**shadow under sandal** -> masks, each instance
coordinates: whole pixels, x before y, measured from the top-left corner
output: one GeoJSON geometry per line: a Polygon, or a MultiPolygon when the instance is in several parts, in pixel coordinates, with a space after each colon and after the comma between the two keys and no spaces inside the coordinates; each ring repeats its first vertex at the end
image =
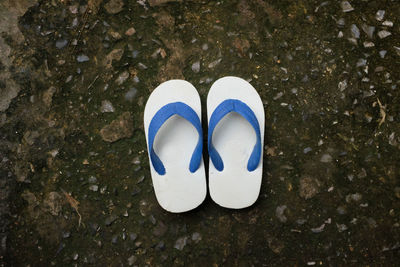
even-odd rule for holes
{"type": "Polygon", "coordinates": [[[264,134],[264,108],[260,96],[251,84],[241,78],[235,77],[225,77],[218,80],[212,85],[207,98],[208,128],[208,148],[210,160],[209,167],[209,186],[210,194],[214,202],[223,207],[237,209],[249,207],[257,200],[261,188],[264,134]]]}
{"type": "Polygon", "coordinates": [[[203,139],[201,121],[201,103],[197,90],[189,82],[181,80],[170,80],[159,85],[152,93],[147,101],[144,113],[144,124],[149,157],[152,180],[156,197],[161,207],[170,212],[178,213],[191,210],[199,206],[205,199],[207,190],[204,165],[202,154],[203,139]]]}

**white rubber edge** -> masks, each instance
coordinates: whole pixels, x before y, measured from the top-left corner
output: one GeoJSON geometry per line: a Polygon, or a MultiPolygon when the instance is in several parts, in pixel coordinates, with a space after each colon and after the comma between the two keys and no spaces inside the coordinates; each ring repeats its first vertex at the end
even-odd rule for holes
{"type": "MultiPolygon", "coordinates": [[[[157,200],[162,208],[170,212],[177,213],[189,211],[199,206],[205,200],[207,189],[203,157],[199,169],[192,174],[189,169],[189,165],[191,157],[198,140],[198,133],[194,126],[180,116],[174,115],[164,123],[157,134],[154,143],[154,149],[157,154],[163,163],[166,170],[166,175],[159,175],[155,170],[149,158],[151,175],[154,189],[157,200]]],[[[159,85],[151,94],[146,104],[144,114],[144,124],[147,146],[148,149],[148,128],[151,120],[158,110],[168,103],[177,102],[183,102],[192,108],[197,114],[201,120],[201,104],[199,94],[193,85],[186,81],[182,80],[169,80],[159,85]]]]}
{"type": "Polygon", "coordinates": [[[239,209],[248,207],[255,203],[259,195],[262,181],[262,175],[265,119],[263,103],[255,88],[248,82],[240,78],[230,76],[221,78],[214,82],[208,94],[207,101],[207,107],[208,121],[217,106],[226,99],[237,99],[247,104],[255,114],[259,123],[262,142],[262,150],[261,159],[256,170],[249,172],[247,169],[247,163],[256,142],[256,135],[254,130],[250,123],[237,113],[230,113],[223,118],[215,128],[213,136],[213,144],[219,153],[224,163],[224,168],[221,172],[215,169],[211,159],[209,159],[209,189],[212,200],[223,207],[235,209],[239,209]]]}

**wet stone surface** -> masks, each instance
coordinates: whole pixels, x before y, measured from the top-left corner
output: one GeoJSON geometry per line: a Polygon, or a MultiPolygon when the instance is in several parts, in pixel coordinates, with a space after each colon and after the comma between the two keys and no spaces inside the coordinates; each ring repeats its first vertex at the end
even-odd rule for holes
{"type": "Polygon", "coordinates": [[[0,0],[0,232],[1,266],[219,266],[364,266],[368,265],[395,266],[400,258],[400,87],[399,66],[400,54],[400,7],[397,1],[272,1],[250,0],[219,1],[123,0],[39,0],[0,0]],[[208,198],[199,208],[184,214],[169,214],[159,206],[153,192],[142,119],[145,103],[150,93],[160,82],[170,79],[186,79],[196,87],[204,104],[211,84],[217,79],[227,75],[239,76],[249,81],[258,91],[265,105],[266,129],[263,181],[258,201],[251,207],[241,210],[222,209],[208,198]]]}

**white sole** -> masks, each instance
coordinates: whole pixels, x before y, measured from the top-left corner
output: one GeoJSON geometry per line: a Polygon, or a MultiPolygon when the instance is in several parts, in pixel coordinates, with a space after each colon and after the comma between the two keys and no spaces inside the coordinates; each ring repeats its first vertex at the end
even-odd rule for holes
{"type": "MultiPolygon", "coordinates": [[[[170,118],[162,125],[157,134],[153,146],[156,153],[163,163],[166,171],[164,175],[157,174],[150,160],[150,167],[153,185],[156,197],[161,207],[170,212],[179,213],[191,210],[199,206],[205,200],[207,189],[203,158],[202,156],[199,168],[193,173],[189,171],[189,165],[192,155],[199,138],[198,133],[192,124],[178,115],[175,115],[170,118]]],[[[146,104],[144,115],[144,123],[147,145],[148,148],[148,128],[151,121],[158,110],[167,104],[175,102],[182,102],[191,107],[197,114],[201,122],[201,104],[199,94],[193,85],[186,81],[180,80],[170,80],[159,85],[151,94],[146,104]]]]}
{"type": "Polygon", "coordinates": [[[223,207],[237,209],[248,207],[255,203],[259,195],[262,179],[262,168],[264,129],[265,122],[264,108],[260,96],[251,84],[241,78],[235,77],[224,77],[214,82],[208,94],[207,101],[207,112],[209,121],[212,113],[219,104],[225,100],[230,99],[237,99],[247,104],[256,116],[260,127],[261,139],[261,158],[257,168],[253,171],[247,171],[247,164],[252,151],[256,142],[256,135],[254,130],[250,123],[240,115],[234,112],[229,113],[219,122],[214,131],[212,138],[212,142],[214,146],[223,160],[224,168],[222,171],[217,171],[210,158],[209,163],[209,189],[212,200],[223,207]]]}

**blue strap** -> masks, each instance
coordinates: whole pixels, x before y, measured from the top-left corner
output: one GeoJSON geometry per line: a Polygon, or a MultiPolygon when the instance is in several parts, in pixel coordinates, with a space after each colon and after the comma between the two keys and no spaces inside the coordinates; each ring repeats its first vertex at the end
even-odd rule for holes
{"type": "Polygon", "coordinates": [[[196,129],[199,134],[198,142],[195,148],[190,161],[189,169],[192,173],[196,171],[199,167],[201,162],[203,141],[201,122],[196,112],[192,108],[185,104],[181,102],[176,102],[174,103],[170,103],[164,106],[159,110],[157,112],[152,119],[149,126],[148,132],[149,148],[151,161],[155,170],[159,175],[163,175],[166,173],[165,168],[159,157],[158,157],[153,148],[153,145],[155,137],[160,128],[168,119],[174,115],[178,115],[189,121],[196,129]]]}
{"type": "Polygon", "coordinates": [[[255,131],[257,140],[250,157],[248,161],[247,168],[248,171],[253,171],[257,168],[261,158],[261,136],[259,124],[257,119],[253,111],[243,102],[239,100],[231,99],[227,99],[217,106],[212,114],[209,122],[208,135],[208,152],[213,164],[218,171],[222,171],[224,169],[224,165],[220,155],[215,148],[212,143],[212,138],[213,132],[216,126],[222,118],[226,115],[231,112],[236,112],[242,116],[251,124],[255,131]]]}

